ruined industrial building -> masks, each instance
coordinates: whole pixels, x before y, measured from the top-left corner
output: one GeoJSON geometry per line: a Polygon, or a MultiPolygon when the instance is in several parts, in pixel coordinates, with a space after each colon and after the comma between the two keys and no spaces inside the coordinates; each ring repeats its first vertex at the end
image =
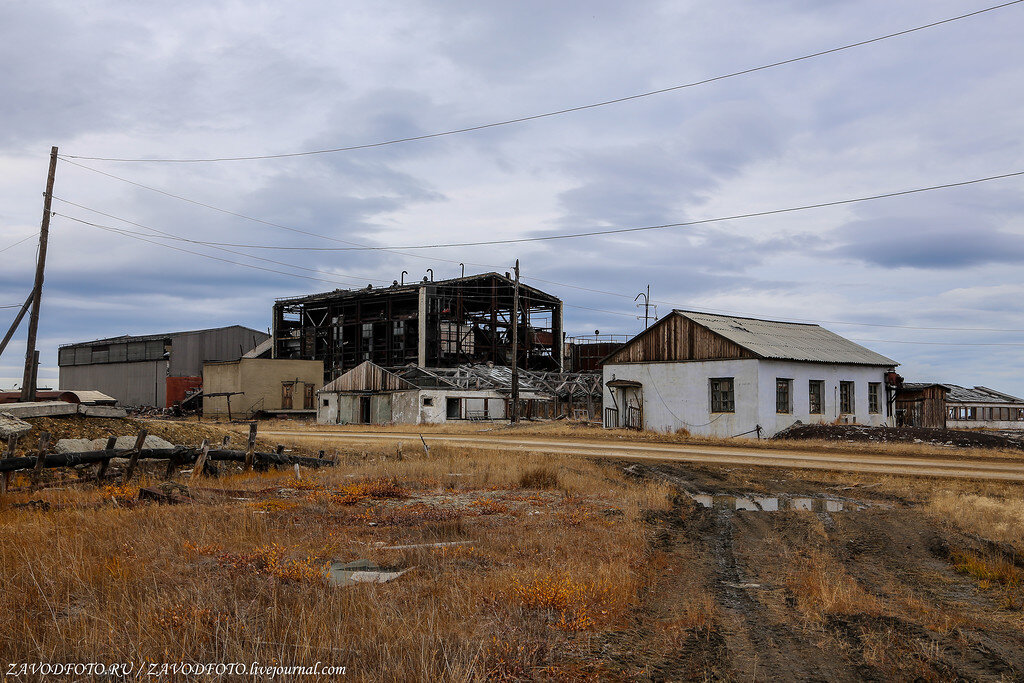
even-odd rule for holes
{"type": "MultiPolygon", "coordinates": [[[[512,336],[515,283],[508,274],[490,273],[439,281],[426,280],[409,284],[396,283],[389,287],[342,290],[279,300],[273,306],[273,358],[323,360],[326,383],[367,361],[384,368],[413,364],[422,367],[453,367],[465,364],[492,363],[496,365],[512,365],[512,336]]],[[[564,367],[562,300],[532,287],[519,284],[518,363],[522,369],[558,371],[564,367]]]]}

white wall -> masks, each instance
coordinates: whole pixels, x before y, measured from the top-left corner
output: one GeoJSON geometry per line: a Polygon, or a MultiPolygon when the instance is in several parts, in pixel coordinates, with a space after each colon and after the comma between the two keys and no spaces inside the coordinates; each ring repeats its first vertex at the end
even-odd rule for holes
{"type": "Polygon", "coordinates": [[[843,416],[841,421],[866,425],[878,426],[889,424],[884,382],[885,368],[877,367],[784,361],[759,361],[759,413],[761,417],[761,425],[769,436],[790,426],[798,420],[804,423],[833,423],[839,418],[839,382],[844,381],[854,381],[854,414],[843,416]],[[791,379],[791,401],[793,413],[789,414],[776,413],[776,379],[791,379]],[[812,379],[824,381],[824,413],[812,415],[809,411],[809,383],[812,379]],[[869,414],[868,384],[873,382],[881,383],[879,414],[869,414]]]}
{"type": "Polygon", "coordinates": [[[1024,430],[1024,421],[1015,421],[993,420],[989,421],[977,420],[953,420],[947,418],[946,425],[948,429],[977,429],[1000,430],[1024,430]]]}
{"type": "Polygon", "coordinates": [[[621,392],[607,386],[612,379],[637,381],[642,384],[643,416],[645,428],[662,432],[673,432],[682,428],[694,434],[721,436],[730,436],[753,429],[758,424],[757,403],[754,399],[758,394],[758,369],[756,360],[727,360],[665,363],[646,363],[605,365],[603,369],[604,389],[604,408],[619,408],[621,417],[621,392]],[[713,377],[734,377],[735,413],[710,414],[710,389],[709,380],[713,377]]]}
{"type": "Polygon", "coordinates": [[[644,428],[662,432],[672,432],[682,428],[694,434],[727,437],[741,434],[762,426],[762,436],[770,436],[799,420],[804,423],[833,422],[838,418],[838,387],[840,381],[854,381],[855,414],[847,417],[849,422],[876,425],[886,424],[888,408],[885,401],[884,383],[881,389],[880,415],[868,414],[868,382],[884,382],[885,368],[860,366],[747,359],[740,360],[703,361],[606,365],[603,370],[604,388],[604,408],[621,407],[621,392],[607,386],[612,379],[637,381],[642,384],[644,428]],[[734,377],[735,413],[710,414],[710,378],[734,377]],[[792,414],[776,414],[776,378],[792,379],[792,414]],[[810,415],[808,384],[811,379],[824,381],[824,414],[810,415]]]}

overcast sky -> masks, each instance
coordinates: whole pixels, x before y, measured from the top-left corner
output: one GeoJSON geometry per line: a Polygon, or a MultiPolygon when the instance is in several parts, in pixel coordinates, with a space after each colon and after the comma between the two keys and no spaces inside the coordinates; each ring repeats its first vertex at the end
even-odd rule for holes
{"type": "MultiPolygon", "coordinates": [[[[660,316],[674,307],[821,323],[899,362],[906,379],[983,385],[1024,396],[1024,177],[862,203],[770,216],[592,238],[408,252],[221,250],[154,237],[156,230],[195,240],[281,246],[340,247],[346,242],[383,246],[512,238],[684,222],[860,197],[1024,170],[1024,3],[915,33],[755,73],[604,107],[463,134],[339,153],[249,161],[178,164],[76,160],[85,166],[207,205],[336,240],[296,233],[186,202],[63,162],[58,164],[40,329],[41,385],[57,385],[57,345],[122,334],[142,334],[238,324],[266,330],[274,298],[391,282],[404,270],[418,280],[432,267],[437,279],[486,270],[507,271],[519,257],[524,280],[565,300],[567,333],[634,333],[643,328],[632,298],[649,284],[660,316]],[[65,216],[131,231],[148,240],[290,275],[205,258],[74,222],[65,216]]],[[[79,157],[198,158],[262,155],[359,145],[501,121],[683,84],[856,42],[988,7],[996,0],[644,2],[122,2],[0,2],[0,248],[31,238],[0,253],[0,305],[21,304],[31,287],[49,148],[79,157]]],[[[0,360],[0,385],[20,384],[26,324],[0,360]]],[[[17,310],[3,308],[4,331],[17,310]]]]}

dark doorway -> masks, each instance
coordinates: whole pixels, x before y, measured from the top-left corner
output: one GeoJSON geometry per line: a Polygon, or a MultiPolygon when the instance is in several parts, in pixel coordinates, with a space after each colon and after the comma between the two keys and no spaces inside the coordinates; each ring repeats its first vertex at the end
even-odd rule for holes
{"type": "Polygon", "coordinates": [[[359,422],[362,424],[371,424],[371,396],[361,396],[359,399],[359,422]]]}
{"type": "Polygon", "coordinates": [[[458,398],[447,398],[446,405],[446,415],[447,419],[459,419],[462,417],[461,412],[461,400],[458,398]]]}
{"type": "Polygon", "coordinates": [[[314,401],[314,385],[307,382],[304,386],[304,409],[309,410],[314,409],[315,406],[314,401]]]}

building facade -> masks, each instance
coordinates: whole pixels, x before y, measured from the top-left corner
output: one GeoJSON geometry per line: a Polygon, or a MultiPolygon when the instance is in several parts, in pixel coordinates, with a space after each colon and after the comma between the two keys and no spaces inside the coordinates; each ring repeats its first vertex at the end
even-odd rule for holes
{"type": "Polygon", "coordinates": [[[259,413],[294,414],[316,414],[316,391],[322,386],[323,366],[322,361],[250,358],[243,357],[235,360],[206,362],[203,366],[203,415],[219,417],[253,416],[259,413]]]}
{"type": "Polygon", "coordinates": [[[184,399],[188,389],[202,386],[202,366],[205,361],[236,359],[267,338],[268,334],[250,328],[236,325],[220,328],[139,336],[124,336],[63,345],[58,349],[59,385],[60,389],[90,389],[100,391],[113,397],[123,406],[150,406],[164,408],[184,399]]]}
{"type": "Polygon", "coordinates": [[[948,384],[949,391],[946,397],[946,424],[947,428],[968,429],[1024,430],[1024,399],[1013,396],[981,386],[969,388],[948,384]]]}
{"type": "Polygon", "coordinates": [[[605,428],[632,428],[671,432],[683,429],[693,434],[726,437],[745,435],[770,436],[798,421],[805,423],[852,423],[874,425],[892,424],[887,375],[898,363],[816,325],[752,319],[676,310],[666,316],[603,360],[605,428]]]}

